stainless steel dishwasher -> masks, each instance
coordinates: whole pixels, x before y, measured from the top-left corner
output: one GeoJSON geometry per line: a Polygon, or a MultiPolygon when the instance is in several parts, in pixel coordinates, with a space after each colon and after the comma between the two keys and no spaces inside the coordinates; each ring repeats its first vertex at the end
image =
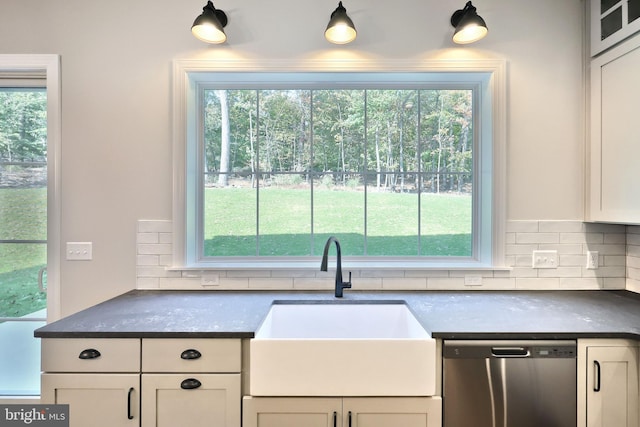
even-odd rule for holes
{"type": "Polygon", "coordinates": [[[576,353],[576,342],[567,340],[490,341],[470,340],[447,340],[443,346],[443,427],[577,427],[576,353]]]}

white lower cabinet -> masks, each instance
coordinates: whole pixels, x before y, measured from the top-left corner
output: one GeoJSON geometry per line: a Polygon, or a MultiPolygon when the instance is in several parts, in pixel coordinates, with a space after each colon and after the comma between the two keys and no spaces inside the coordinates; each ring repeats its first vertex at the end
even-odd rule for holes
{"type": "Polygon", "coordinates": [[[241,427],[241,345],[239,339],[66,339],[44,339],[42,345],[42,403],[69,404],[69,427],[183,427],[241,427]]]}
{"type": "Polygon", "coordinates": [[[390,427],[394,426],[411,427],[440,427],[442,422],[442,402],[440,397],[344,397],[256,397],[244,396],[243,427],[390,427]]]}
{"type": "Polygon", "coordinates": [[[142,339],[141,413],[142,427],[176,427],[180,426],[201,427],[241,427],[241,344],[239,339],[157,339],[142,339]]]}
{"type": "Polygon", "coordinates": [[[210,427],[215,426],[239,427],[241,418],[240,397],[240,374],[142,374],[142,398],[141,402],[143,427],[168,426],[210,427]]]}
{"type": "Polygon", "coordinates": [[[634,341],[609,339],[595,339],[591,340],[579,340],[578,391],[578,427],[639,427],[639,379],[638,375],[639,353],[638,342],[634,341]]]}
{"type": "Polygon", "coordinates": [[[139,400],[140,396],[140,339],[43,339],[41,349],[42,353],[41,400],[43,404],[52,403],[69,405],[69,427],[106,427],[139,426],[140,422],[139,400]]]}
{"type": "Polygon", "coordinates": [[[70,373],[44,373],[41,378],[42,394],[41,399],[42,403],[69,404],[69,427],[128,427],[139,426],[140,420],[139,406],[140,390],[140,374],[119,374],[115,373],[105,374],[70,373]]]}

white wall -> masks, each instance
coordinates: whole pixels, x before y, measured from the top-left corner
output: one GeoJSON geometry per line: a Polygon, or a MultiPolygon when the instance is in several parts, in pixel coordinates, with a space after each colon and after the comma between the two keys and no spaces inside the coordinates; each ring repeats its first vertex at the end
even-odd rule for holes
{"type": "Polygon", "coordinates": [[[583,85],[582,66],[583,2],[579,0],[478,0],[474,3],[489,25],[489,37],[472,46],[460,47],[452,44],[449,19],[454,10],[464,7],[465,0],[408,0],[401,2],[348,0],[344,3],[359,32],[357,41],[345,47],[332,47],[321,36],[337,1],[263,0],[216,0],[215,5],[229,14],[228,43],[222,46],[207,46],[190,35],[190,25],[207,1],[203,0],[62,0],[3,0],[0,9],[0,53],[53,53],[62,55],[62,244],[67,241],[93,241],[94,259],[90,262],[63,262],[61,269],[62,315],[73,312],[135,287],[136,220],[141,219],[172,219],[171,114],[171,63],[173,59],[231,57],[265,61],[280,59],[320,59],[335,56],[414,60],[445,57],[504,58],[508,63],[508,219],[513,220],[578,220],[583,218],[583,85]]]}

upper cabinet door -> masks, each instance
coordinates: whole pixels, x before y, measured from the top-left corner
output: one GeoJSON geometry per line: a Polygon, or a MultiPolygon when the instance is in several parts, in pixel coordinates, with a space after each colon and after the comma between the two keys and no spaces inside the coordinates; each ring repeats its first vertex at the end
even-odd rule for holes
{"type": "Polygon", "coordinates": [[[637,74],[640,69],[640,34],[594,59],[591,63],[591,125],[589,151],[588,200],[587,220],[629,224],[640,224],[640,168],[637,163],[640,158],[640,134],[638,130],[638,111],[640,111],[640,81],[637,74]]]}
{"type": "Polygon", "coordinates": [[[617,43],[640,30],[640,0],[590,0],[590,7],[591,39],[591,55],[595,56],[617,43]]]}

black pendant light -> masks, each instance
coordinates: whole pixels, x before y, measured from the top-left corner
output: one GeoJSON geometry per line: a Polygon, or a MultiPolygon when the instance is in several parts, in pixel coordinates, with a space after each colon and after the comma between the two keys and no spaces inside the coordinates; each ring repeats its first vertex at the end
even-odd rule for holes
{"type": "Polygon", "coordinates": [[[476,8],[472,5],[471,1],[468,1],[463,9],[455,11],[451,17],[451,25],[456,28],[453,37],[453,41],[458,44],[468,44],[479,40],[485,37],[488,31],[485,21],[476,12],[476,8]]]}
{"type": "Polygon", "coordinates": [[[209,0],[203,9],[202,14],[197,17],[194,22],[191,29],[194,36],[200,40],[209,43],[219,44],[225,42],[227,38],[223,29],[227,24],[227,16],[223,11],[215,8],[210,0],[209,0]]]}
{"type": "Polygon", "coordinates": [[[345,44],[349,43],[355,39],[357,34],[353,22],[348,16],[341,0],[338,6],[332,13],[328,24],[324,34],[326,39],[330,42],[336,44],[345,44]]]}

